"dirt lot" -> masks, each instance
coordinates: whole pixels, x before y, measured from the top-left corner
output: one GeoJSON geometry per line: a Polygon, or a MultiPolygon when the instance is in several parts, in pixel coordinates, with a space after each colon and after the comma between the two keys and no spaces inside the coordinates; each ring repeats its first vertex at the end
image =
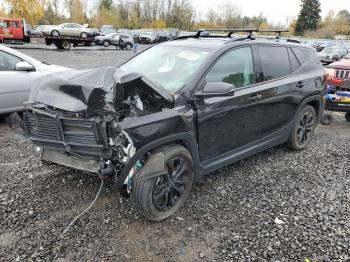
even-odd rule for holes
{"type": "MultiPolygon", "coordinates": [[[[54,165],[48,166],[41,164],[33,154],[34,148],[19,129],[10,129],[4,120],[0,120],[0,261],[41,260],[49,261],[92,260],[137,261],[301,261],[308,258],[314,261],[350,261],[350,124],[344,120],[343,114],[336,114],[336,121],[330,126],[319,126],[316,131],[315,138],[306,151],[293,152],[281,146],[269,150],[222,169],[205,177],[203,182],[195,186],[186,204],[175,215],[160,223],[152,223],[145,220],[134,210],[129,199],[121,198],[111,183],[105,185],[95,206],[87,213],[61,238],[62,231],[75,216],[92,202],[100,186],[98,178],[85,173],[54,165]]],[[[130,51],[104,50],[82,48],[63,53],[55,50],[40,49],[21,49],[25,53],[42,60],[79,69],[107,65],[117,65],[134,54],[130,51]]]]}

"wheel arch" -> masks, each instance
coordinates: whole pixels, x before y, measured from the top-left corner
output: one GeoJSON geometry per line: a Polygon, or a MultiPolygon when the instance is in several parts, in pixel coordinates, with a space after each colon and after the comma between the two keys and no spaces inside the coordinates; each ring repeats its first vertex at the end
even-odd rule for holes
{"type": "Polygon", "coordinates": [[[315,109],[318,120],[319,120],[323,113],[324,108],[324,104],[322,100],[322,96],[320,95],[314,95],[308,97],[303,100],[298,109],[298,112],[300,112],[305,106],[309,105],[313,107],[315,109]]]}
{"type": "Polygon", "coordinates": [[[125,166],[123,170],[117,178],[117,187],[120,191],[124,192],[123,185],[124,187],[124,182],[128,175],[130,171],[135,165],[138,160],[147,153],[153,151],[162,146],[173,144],[178,144],[185,147],[191,153],[194,169],[195,181],[200,181],[202,177],[202,168],[200,164],[198,148],[197,143],[195,136],[192,132],[182,132],[184,133],[175,134],[164,137],[151,142],[138,149],[131,159],[128,162],[125,166]]]}

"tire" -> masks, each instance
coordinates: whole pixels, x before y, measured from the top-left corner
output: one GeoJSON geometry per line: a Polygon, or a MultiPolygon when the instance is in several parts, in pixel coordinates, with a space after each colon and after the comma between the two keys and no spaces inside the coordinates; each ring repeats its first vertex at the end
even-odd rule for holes
{"type": "Polygon", "coordinates": [[[51,33],[51,36],[55,36],[56,37],[60,36],[60,35],[59,31],[55,30],[54,29],[51,33]]]}
{"type": "Polygon", "coordinates": [[[62,44],[62,42],[60,41],[55,41],[53,42],[56,47],[61,50],[63,49],[62,44]]]}
{"type": "MultiPolygon", "coordinates": [[[[145,173],[143,171],[148,169],[144,167],[139,172],[134,175],[133,183],[131,191],[131,199],[138,212],[147,219],[153,221],[161,221],[175,213],[183,204],[186,200],[192,188],[194,179],[194,172],[192,158],[188,150],[182,146],[178,145],[168,145],[160,148],[153,153],[157,153],[161,152],[164,156],[164,160],[168,168],[168,174],[150,178],[145,177],[145,173]],[[172,177],[176,179],[171,179],[172,177]]],[[[145,166],[150,164],[146,162],[145,166]]]]}
{"type": "Polygon", "coordinates": [[[49,46],[53,43],[52,40],[45,38],[45,43],[48,47],[49,46]]]}
{"type": "Polygon", "coordinates": [[[320,122],[322,123],[320,124],[326,125],[330,125],[333,121],[334,119],[332,114],[327,112],[325,112],[322,116],[320,122]]]}
{"type": "Polygon", "coordinates": [[[108,40],[104,40],[106,41],[103,41],[103,46],[105,47],[109,47],[110,44],[108,40]]]}
{"type": "Polygon", "coordinates": [[[312,139],[317,123],[317,116],[314,108],[313,107],[308,105],[309,106],[304,107],[299,113],[291,134],[289,139],[287,143],[287,145],[290,149],[299,151],[304,149],[308,146],[312,139]]]}
{"type": "Polygon", "coordinates": [[[345,113],[345,117],[346,121],[350,122],[350,112],[346,112],[348,113],[345,113]]]}
{"type": "Polygon", "coordinates": [[[125,46],[126,51],[127,50],[131,50],[132,46],[130,43],[127,43],[125,46]]]}
{"type": "Polygon", "coordinates": [[[64,40],[61,42],[61,46],[63,50],[70,50],[71,46],[71,44],[68,40],[64,40]]]}
{"type": "Polygon", "coordinates": [[[88,36],[89,35],[85,32],[82,32],[80,35],[81,38],[86,39],[88,36]]]}

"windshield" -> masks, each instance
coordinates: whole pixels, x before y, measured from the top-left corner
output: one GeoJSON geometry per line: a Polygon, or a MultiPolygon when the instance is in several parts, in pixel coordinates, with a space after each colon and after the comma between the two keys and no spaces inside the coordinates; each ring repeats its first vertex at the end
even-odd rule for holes
{"type": "Polygon", "coordinates": [[[178,47],[162,45],[160,46],[156,46],[147,50],[120,66],[120,69],[125,72],[131,72],[140,73],[155,82],[159,84],[171,93],[175,92],[184,86],[193,74],[199,67],[212,50],[203,49],[186,47],[178,47]]]}

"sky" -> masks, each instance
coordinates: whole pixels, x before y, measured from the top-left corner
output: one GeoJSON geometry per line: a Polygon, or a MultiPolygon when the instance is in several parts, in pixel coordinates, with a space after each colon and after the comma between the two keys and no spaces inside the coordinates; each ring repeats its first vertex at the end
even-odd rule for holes
{"type": "MultiPolygon", "coordinates": [[[[200,12],[205,14],[207,9],[211,8],[218,9],[223,2],[230,1],[237,7],[241,10],[242,15],[253,16],[258,16],[261,12],[266,18],[267,16],[269,22],[287,24],[287,17],[289,20],[293,17],[297,17],[300,10],[300,6],[301,0],[233,0],[190,0],[194,8],[200,12]]],[[[321,10],[322,8],[321,16],[323,17],[331,10],[337,12],[343,9],[347,9],[350,13],[350,0],[321,0],[321,10]]]]}

